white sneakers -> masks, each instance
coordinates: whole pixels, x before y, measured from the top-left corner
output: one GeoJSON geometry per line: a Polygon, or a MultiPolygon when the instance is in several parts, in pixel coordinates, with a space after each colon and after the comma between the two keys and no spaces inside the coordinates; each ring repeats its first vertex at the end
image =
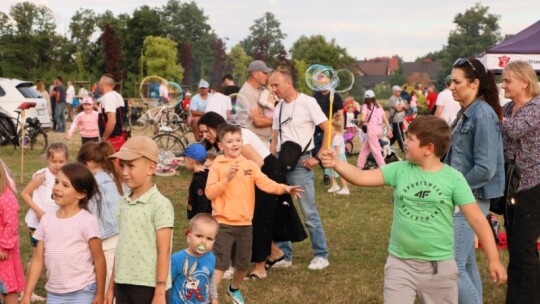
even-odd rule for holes
{"type": "Polygon", "coordinates": [[[347,188],[343,188],[341,189],[335,193],[342,195],[349,195],[350,193],[349,189],[347,188]]]}
{"type": "Polygon", "coordinates": [[[335,185],[331,185],[333,186],[326,191],[329,193],[331,193],[336,192],[341,189],[340,188],[336,183],[335,185]]]}
{"type": "Polygon", "coordinates": [[[317,256],[313,258],[308,267],[308,269],[313,270],[321,270],[329,266],[329,261],[325,258],[318,256],[317,256]]]}
{"type": "Polygon", "coordinates": [[[329,193],[334,193],[342,195],[349,195],[350,193],[349,189],[347,188],[340,188],[337,184],[335,185],[331,185],[333,186],[326,191],[329,193]]]}
{"type": "Polygon", "coordinates": [[[284,259],[280,261],[275,263],[272,267],[275,268],[288,268],[292,266],[292,262],[285,259],[284,259]]]}

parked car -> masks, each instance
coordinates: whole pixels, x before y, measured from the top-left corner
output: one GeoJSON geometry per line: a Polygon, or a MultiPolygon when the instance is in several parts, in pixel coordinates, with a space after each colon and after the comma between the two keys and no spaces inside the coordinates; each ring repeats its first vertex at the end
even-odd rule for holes
{"type": "Polygon", "coordinates": [[[6,123],[13,123],[11,122],[6,122],[6,116],[16,119],[18,114],[14,112],[21,103],[28,102],[35,102],[36,106],[26,111],[26,117],[38,118],[43,128],[52,128],[52,121],[48,114],[47,107],[48,105],[46,101],[33,87],[33,83],[29,81],[25,81],[14,79],[0,78],[0,119],[4,120],[0,125],[6,126],[6,123]]]}

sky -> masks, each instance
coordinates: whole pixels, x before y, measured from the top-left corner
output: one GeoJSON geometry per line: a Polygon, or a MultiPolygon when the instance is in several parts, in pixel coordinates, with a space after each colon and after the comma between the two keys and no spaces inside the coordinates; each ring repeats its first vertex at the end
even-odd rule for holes
{"type": "MultiPolygon", "coordinates": [[[[225,39],[228,49],[248,36],[250,26],[267,12],[272,12],[281,23],[281,30],[288,35],[283,42],[286,49],[290,49],[293,43],[302,35],[307,36],[321,34],[329,41],[334,38],[337,45],[346,48],[349,54],[359,60],[376,57],[398,55],[408,62],[430,52],[440,50],[446,44],[449,33],[456,28],[453,19],[459,13],[463,13],[480,1],[454,0],[449,1],[431,0],[382,0],[376,1],[354,0],[335,0],[331,1],[311,0],[233,0],[229,1],[207,0],[196,0],[198,7],[203,9],[210,25],[217,35],[225,39]]],[[[123,13],[132,14],[135,9],[145,4],[154,7],[161,7],[168,1],[164,0],[97,0],[87,1],[65,0],[32,0],[33,3],[46,6],[52,10],[57,24],[57,31],[61,34],[67,33],[71,17],[79,8],[89,8],[100,14],[109,9],[116,15],[123,13]]],[[[514,34],[540,20],[540,1],[536,0],[491,0],[479,2],[485,6],[489,6],[489,13],[500,16],[499,23],[502,35],[514,34]]],[[[1,0],[0,11],[8,13],[11,6],[22,1],[16,0],[1,0]]]]}

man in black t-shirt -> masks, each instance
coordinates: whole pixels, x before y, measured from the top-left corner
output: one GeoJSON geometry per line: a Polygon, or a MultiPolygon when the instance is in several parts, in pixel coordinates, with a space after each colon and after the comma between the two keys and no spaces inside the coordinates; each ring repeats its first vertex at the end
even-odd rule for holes
{"type": "MultiPolygon", "coordinates": [[[[330,106],[330,91],[317,91],[313,96],[321,108],[326,117],[329,118],[330,106]]],[[[313,138],[315,146],[312,152],[313,155],[317,155],[323,144],[327,143],[322,143],[324,132],[317,125],[315,131],[313,138]]],[[[341,97],[338,93],[335,93],[332,108],[332,112],[337,114],[343,116],[343,101],[341,97]]],[[[329,185],[329,177],[326,175],[324,175],[323,180],[325,185],[329,185]]]]}

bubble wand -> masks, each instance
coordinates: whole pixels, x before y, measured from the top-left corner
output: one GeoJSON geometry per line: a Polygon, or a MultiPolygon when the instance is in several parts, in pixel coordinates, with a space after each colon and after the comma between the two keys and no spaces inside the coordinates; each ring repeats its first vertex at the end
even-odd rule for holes
{"type": "Polygon", "coordinates": [[[328,127],[327,149],[331,149],[332,135],[333,104],[334,100],[335,92],[342,93],[351,89],[354,83],[354,76],[351,71],[344,69],[334,70],[332,67],[316,64],[309,66],[305,75],[307,85],[314,91],[329,91],[329,102],[330,100],[328,127]]]}

